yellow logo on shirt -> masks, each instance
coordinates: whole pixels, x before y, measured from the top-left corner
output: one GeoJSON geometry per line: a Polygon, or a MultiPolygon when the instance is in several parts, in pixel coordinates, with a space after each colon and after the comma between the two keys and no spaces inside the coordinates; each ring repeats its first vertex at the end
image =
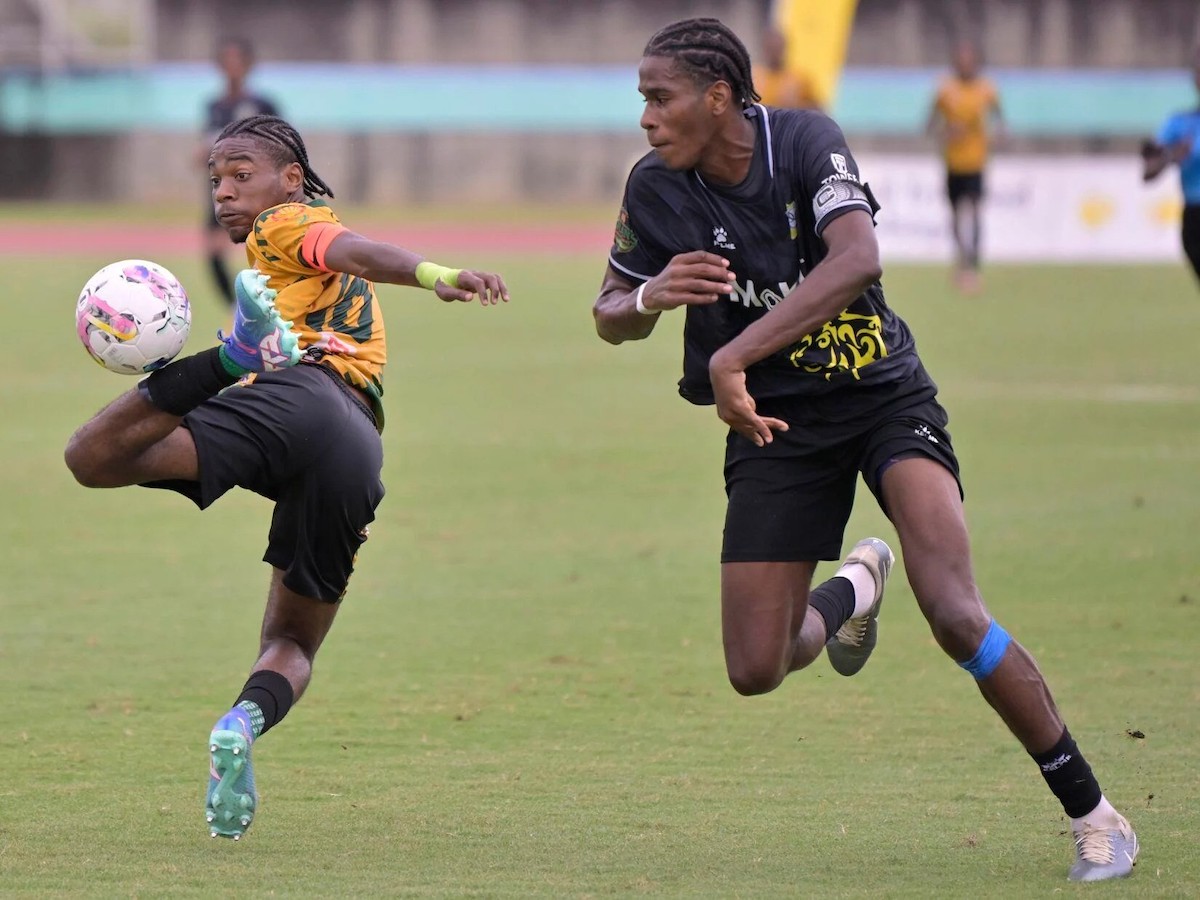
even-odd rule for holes
{"type": "Polygon", "coordinates": [[[852,372],[856,378],[859,369],[888,355],[888,351],[883,339],[881,318],[876,315],[866,315],[843,312],[838,318],[825,324],[821,329],[802,338],[794,347],[789,357],[793,365],[808,373],[824,373],[827,379],[837,373],[852,372]]]}

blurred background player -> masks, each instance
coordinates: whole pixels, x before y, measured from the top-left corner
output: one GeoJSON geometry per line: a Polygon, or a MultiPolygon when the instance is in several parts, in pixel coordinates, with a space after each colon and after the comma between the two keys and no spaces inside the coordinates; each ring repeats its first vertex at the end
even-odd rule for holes
{"type": "Polygon", "coordinates": [[[973,293],[980,290],[981,218],[986,166],[993,129],[1002,128],[1002,115],[998,92],[993,83],[981,74],[979,52],[974,43],[964,40],[956,45],[953,56],[953,72],[942,81],[929,114],[927,130],[939,138],[946,167],[946,183],[956,255],[955,282],[962,292],[973,293]]]}
{"type": "Polygon", "coordinates": [[[779,29],[773,27],[764,32],[761,63],[753,69],[753,78],[764,105],[785,108],[820,108],[820,104],[812,91],[808,79],[800,72],[786,66],[787,48],[787,39],[779,29]]]}
{"type": "MultiPolygon", "coordinates": [[[[1147,142],[1143,147],[1143,177],[1145,181],[1153,180],[1172,164],[1178,165],[1184,202],[1182,217],[1182,242],[1185,253],[1196,276],[1200,280],[1200,104],[1196,108],[1174,114],[1163,123],[1154,141],[1147,142]]],[[[1200,46],[1193,51],[1192,63],[1194,84],[1200,97],[1200,46]]]]}
{"type": "MultiPolygon", "coordinates": [[[[216,63],[225,80],[224,91],[206,103],[204,137],[196,155],[198,168],[207,171],[209,153],[216,136],[227,126],[236,121],[256,115],[279,115],[277,105],[266,97],[250,92],[247,87],[247,80],[254,64],[255,56],[253,45],[245,38],[231,37],[221,41],[217,48],[216,63]]],[[[230,306],[234,304],[233,282],[226,259],[233,246],[225,228],[216,220],[211,197],[206,202],[205,248],[210,271],[215,285],[221,297],[230,306]]]]}

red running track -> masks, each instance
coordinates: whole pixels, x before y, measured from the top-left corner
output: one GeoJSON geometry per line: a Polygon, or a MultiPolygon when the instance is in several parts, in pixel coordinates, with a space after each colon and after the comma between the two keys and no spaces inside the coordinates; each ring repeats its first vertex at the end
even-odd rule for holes
{"type": "MultiPolygon", "coordinates": [[[[524,255],[529,254],[556,255],[590,253],[603,257],[611,247],[611,229],[579,224],[462,226],[441,224],[427,226],[363,228],[363,232],[372,238],[397,244],[423,254],[440,255],[475,253],[524,255]]],[[[26,225],[0,224],[0,256],[37,256],[91,253],[113,258],[153,258],[163,255],[188,255],[202,253],[202,233],[199,227],[136,225],[95,225],[36,223],[26,225]]]]}

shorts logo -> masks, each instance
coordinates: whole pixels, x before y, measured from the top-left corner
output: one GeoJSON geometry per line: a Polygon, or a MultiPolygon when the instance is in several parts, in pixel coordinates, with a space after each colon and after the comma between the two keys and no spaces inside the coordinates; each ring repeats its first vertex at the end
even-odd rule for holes
{"type": "Polygon", "coordinates": [[[725,249],[736,249],[736,245],[729,239],[726,229],[720,225],[713,225],[713,242],[714,246],[725,249]]]}
{"type": "Polygon", "coordinates": [[[638,237],[630,223],[626,208],[622,207],[620,211],[614,234],[614,243],[618,252],[627,253],[633,250],[638,244],[638,237]]]}
{"type": "Polygon", "coordinates": [[[914,434],[925,439],[931,443],[936,444],[940,443],[936,436],[935,437],[928,426],[923,424],[914,429],[914,434]]]}

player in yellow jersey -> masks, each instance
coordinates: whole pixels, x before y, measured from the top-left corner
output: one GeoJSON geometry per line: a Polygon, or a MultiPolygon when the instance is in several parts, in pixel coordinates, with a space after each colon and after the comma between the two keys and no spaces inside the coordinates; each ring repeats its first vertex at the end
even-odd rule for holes
{"type": "Polygon", "coordinates": [[[812,91],[809,82],[802,73],[786,67],[787,40],[781,31],[771,27],[764,35],[762,61],[760,65],[753,67],[752,76],[763,105],[781,108],[806,108],[819,109],[820,105],[812,91]]]}
{"type": "Polygon", "coordinates": [[[941,83],[929,114],[927,130],[940,140],[947,173],[947,187],[956,252],[956,283],[964,292],[973,293],[980,288],[980,257],[982,204],[985,191],[984,176],[993,135],[1003,124],[999,95],[994,83],[982,75],[978,51],[973,43],[963,42],[955,47],[952,74],[941,83]]]}
{"type": "MultiPolygon", "coordinates": [[[[208,742],[211,763],[205,809],[211,835],[240,838],[253,819],[258,800],[250,761],[251,742],[280,721],[309,684],[314,656],[331,626],[384,489],[381,482],[382,374],[387,355],[383,319],[372,281],[429,288],[443,301],[481,301],[485,306],[508,300],[507,288],[498,274],[441,267],[407,250],[363,237],[345,228],[318,195],[334,196],[310,165],[302,137],[286,122],[274,116],[254,116],[228,125],[215,141],[208,162],[216,217],[235,242],[245,242],[252,266],[236,277],[234,328],[217,346],[167,365],[112,402],[71,436],[65,461],[79,483],[89,487],[146,486],[176,490],[204,509],[236,485],[276,501],[264,560],[272,567],[258,657],[235,705],[215,723],[208,742]]],[[[224,641],[223,629],[214,626],[213,640],[224,641]]]]}

